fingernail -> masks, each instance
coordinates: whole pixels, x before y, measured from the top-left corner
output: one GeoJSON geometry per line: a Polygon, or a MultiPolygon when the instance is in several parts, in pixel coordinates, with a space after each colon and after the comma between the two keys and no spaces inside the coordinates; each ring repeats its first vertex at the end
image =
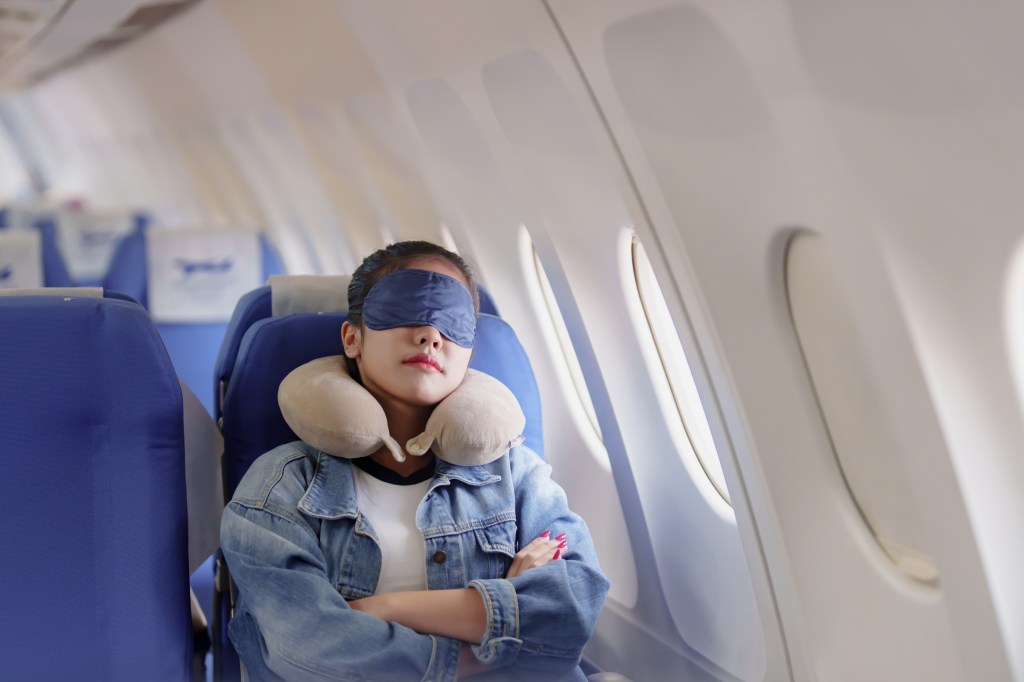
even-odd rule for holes
{"type": "Polygon", "coordinates": [[[564,549],[567,545],[567,540],[562,540],[558,546],[559,549],[564,549]]]}
{"type": "Polygon", "coordinates": [[[552,560],[556,560],[560,558],[561,554],[561,549],[556,549],[553,556],[552,560]]]}
{"type": "Polygon", "coordinates": [[[568,536],[564,533],[563,533],[555,537],[556,540],[562,540],[566,538],[568,536]]]}
{"type": "Polygon", "coordinates": [[[540,537],[545,537],[549,536],[551,531],[549,530],[547,530],[540,534],[540,537]]]}

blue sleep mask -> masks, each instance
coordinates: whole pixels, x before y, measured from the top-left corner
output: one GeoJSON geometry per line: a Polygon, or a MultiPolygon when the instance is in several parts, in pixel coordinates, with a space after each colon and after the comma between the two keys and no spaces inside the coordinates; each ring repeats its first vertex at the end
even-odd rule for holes
{"type": "Polygon", "coordinates": [[[443,335],[458,345],[467,348],[473,348],[476,330],[476,315],[472,297],[466,286],[452,277],[431,271],[414,269],[406,269],[384,276],[368,292],[362,306],[363,323],[369,328],[377,331],[409,326],[432,326],[443,335]]]}

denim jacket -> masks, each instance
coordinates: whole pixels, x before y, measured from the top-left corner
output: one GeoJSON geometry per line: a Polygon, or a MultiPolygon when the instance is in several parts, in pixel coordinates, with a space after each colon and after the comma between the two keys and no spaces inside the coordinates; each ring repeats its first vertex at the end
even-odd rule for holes
{"type": "MultiPolygon", "coordinates": [[[[374,594],[382,560],[375,533],[357,507],[351,460],[329,456],[298,440],[266,453],[252,465],[223,514],[221,544],[240,596],[229,632],[251,680],[454,681],[461,642],[449,638],[425,634],[351,609],[346,601],[374,594]]],[[[564,491],[550,479],[550,467],[528,448],[518,447],[485,466],[456,466],[437,459],[435,474],[415,519],[423,535],[428,589],[473,587],[481,593],[488,617],[485,637],[472,648],[478,659],[502,670],[474,680],[584,680],[577,664],[595,625],[608,589],[585,522],[568,508],[564,491]],[[564,557],[510,579],[504,577],[516,551],[546,530],[567,535],[570,544],[564,557]]]]}

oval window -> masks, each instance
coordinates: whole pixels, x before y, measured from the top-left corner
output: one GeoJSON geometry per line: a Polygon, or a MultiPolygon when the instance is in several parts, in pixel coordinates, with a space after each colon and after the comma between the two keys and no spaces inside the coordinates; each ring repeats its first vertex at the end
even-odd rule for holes
{"type": "Polygon", "coordinates": [[[633,272],[639,297],[655,347],[670,388],[678,414],[689,443],[701,467],[716,490],[726,502],[730,502],[724,475],[711,432],[690,367],[667,305],[665,298],[643,246],[634,234],[631,243],[633,272]]]}
{"type": "Polygon", "coordinates": [[[553,332],[576,394],[578,400],[594,433],[603,443],[603,437],[593,404],[589,394],[580,364],[573,347],[569,333],[548,277],[527,230],[521,227],[521,245],[524,260],[528,262],[527,269],[535,273],[538,289],[550,322],[550,328],[553,332]]]}

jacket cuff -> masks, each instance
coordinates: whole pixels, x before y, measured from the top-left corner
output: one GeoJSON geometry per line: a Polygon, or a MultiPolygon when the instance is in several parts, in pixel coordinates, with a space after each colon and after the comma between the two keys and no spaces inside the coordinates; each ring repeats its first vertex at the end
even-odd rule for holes
{"type": "Polygon", "coordinates": [[[480,662],[498,667],[504,667],[514,662],[522,645],[522,641],[519,637],[519,616],[517,595],[513,583],[503,579],[473,580],[468,585],[474,588],[481,594],[487,613],[487,628],[479,645],[472,645],[472,651],[480,662]]]}
{"type": "Polygon", "coordinates": [[[450,638],[430,635],[433,642],[433,648],[432,655],[422,682],[455,682],[456,678],[461,641],[450,638]]]}

